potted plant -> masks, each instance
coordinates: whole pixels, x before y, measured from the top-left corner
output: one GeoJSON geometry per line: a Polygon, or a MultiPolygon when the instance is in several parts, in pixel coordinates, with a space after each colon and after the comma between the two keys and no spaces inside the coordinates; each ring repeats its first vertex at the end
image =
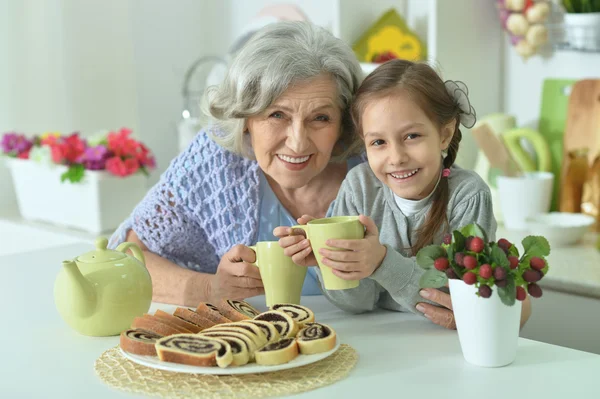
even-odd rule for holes
{"type": "Polygon", "coordinates": [[[443,245],[430,245],[420,250],[417,255],[417,263],[426,270],[420,281],[421,288],[440,288],[449,285],[453,309],[463,356],[467,362],[484,367],[499,367],[512,363],[515,359],[520,326],[521,302],[529,295],[535,298],[542,297],[542,290],[538,283],[547,273],[549,269],[546,259],[550,252],[550,247],[545,237],[529,236],[522,240],[523,252],[522,256],[514,244],[505,239],[501,239],[496,242],[488,242],[483,230],[476,224],[471,224],[444,237],[443,245]]]}
{"type": "Polygon", "coordinates": [[[564,16],[565,33],[565,37],[570,46],[576,49],[583,50],[591,50],[596,51],[600,50],[600,0],[562,0],[562,4],[566,12],[564,16]]]}
{"type": "Polygon", "coordinates": [[[78,133],[63,136],[59,133],[49,133],[29,138],[25,135],[12,132],[4,134],[0,142],[0,151],[7,159],[7,163],[11,172],[20,213],[26,220],[37,220],[85,230],[96,234],[114,229],[127,217],[133,208],[143,197],[146,191],[147,176],[156,166],[154,156],[144,144],[131,137],[131,130],[124,128],[118,131],[102,133],[87,139],[82,138],[78,133]]]}

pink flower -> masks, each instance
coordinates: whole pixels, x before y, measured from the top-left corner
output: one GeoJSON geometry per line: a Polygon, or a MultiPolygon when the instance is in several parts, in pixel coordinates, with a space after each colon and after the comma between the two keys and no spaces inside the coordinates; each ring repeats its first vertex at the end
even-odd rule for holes
{"type": "Polygon", "coordinates": [[[27,154],[33,145],[33,142],[29,140],[23,135],[15,133],[6,133],[2,138],[0,142],[0,146],[3,153],[13,156],[20,156],[21,153],[27,152],[27,154]]]}
{"type": "Polygon", "coordinates": [[[52,158],[55,163],[62,164],[67,164],[69,165],[75,163],[81,157],[84,152],[86,147],[86,142],[80,138],[77,132],[69,136],[61,138],[53,144],[50,144],[52,154],[52,158]]]}
{"type": "Polygon", "coordinates": [[[106,161],[106,170],[107,170],[114,175],[122,177],[128,176],[137,172],[139,168],[139,165],[136,159],[132,158],[128,158],[124,160],[117,156],[113,156],[106,161]]]}
{"type": "Polygon", "coordinates": [[[76,161],[76,162],[84,165],[85,169],[92,170],[104,170],[106,165],[106,160],[113,155],[108,151],[106,147],[102,145],[99,145],[94,147],[87,147],[84,152],[76,161]]]}
{"type": "Polygon", "coordinates": [[[133,139],[128,136],[132,133],[131,129],[123,128],[117,133],[113,132],[109,133],[107,140],[108,144],[108,149],[116,155],[120,157],[135,156],[138,150],[140,143],[133,139]]]}

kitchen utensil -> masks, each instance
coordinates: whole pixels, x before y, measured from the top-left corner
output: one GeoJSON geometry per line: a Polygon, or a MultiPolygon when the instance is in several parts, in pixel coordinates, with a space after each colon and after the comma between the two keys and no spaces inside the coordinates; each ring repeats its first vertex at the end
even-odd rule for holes
{"type": "Polygon", "coordinates": [[[555,176],[552,201],[551,210],[559,210],[559,190],[561,179],[561,167],[563,160],[563,142],[569,97],[572,87],[576,80],[570,79],[545,79],[542,87],[540,116],[538,128],[539,133],[546,139],[550,150],[551,162],[551,170],[555,176]]]}
{"type": "Polygon", "coordinates": [[[141,316],[149,310],[152,297],[152,285],[151,278],[145,266],[144,256],[141,250],[136,244],[127,242],[120,244],[116,250],[107,249],[108,239],[99,237],[96,241],[96,250],[64,262],[55,282],[54,289],[55,304],[59,313],[69,326],[82,334],[92,336],[106,336],[117,335],[128,328],[135,317],[141,316]],[[126,253],[130,249],[133,256],[126,253]]]}

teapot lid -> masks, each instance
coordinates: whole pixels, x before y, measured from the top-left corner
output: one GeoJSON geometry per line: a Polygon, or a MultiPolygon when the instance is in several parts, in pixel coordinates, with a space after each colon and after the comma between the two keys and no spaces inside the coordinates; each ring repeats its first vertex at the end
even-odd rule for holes
{"type": "Polygon", "coordinates": [[[118,251],[107,249],[108,244],[108,240],[103,237],[96,239],[95,243],[96,247],[96,251],[91,251],[80,256],[76,260],[77,262],[84,263],[102,263],[116,261],[128,257],[125,253],[118,251]]]}

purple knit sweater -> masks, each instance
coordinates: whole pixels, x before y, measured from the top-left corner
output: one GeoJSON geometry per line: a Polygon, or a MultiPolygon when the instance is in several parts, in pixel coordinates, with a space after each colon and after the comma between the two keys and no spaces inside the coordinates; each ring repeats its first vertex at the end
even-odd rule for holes
{"type": "Polygon", "coordinates": [[[186,268],[207,273],[215,273],[221,257],[235,244],[251,245],[257,234],[260,202],[259,193],[259,169],[257,163],[225,150],[210,139],[205,131],[200,131],[185,151],[174,159],[157,184],[151,188],[145,197],[136,207],[128,219],[122,223],[111,238],[109,246],[113,248],[124,241],[128,230],[133,229],[150,251],[186,268]]]}

